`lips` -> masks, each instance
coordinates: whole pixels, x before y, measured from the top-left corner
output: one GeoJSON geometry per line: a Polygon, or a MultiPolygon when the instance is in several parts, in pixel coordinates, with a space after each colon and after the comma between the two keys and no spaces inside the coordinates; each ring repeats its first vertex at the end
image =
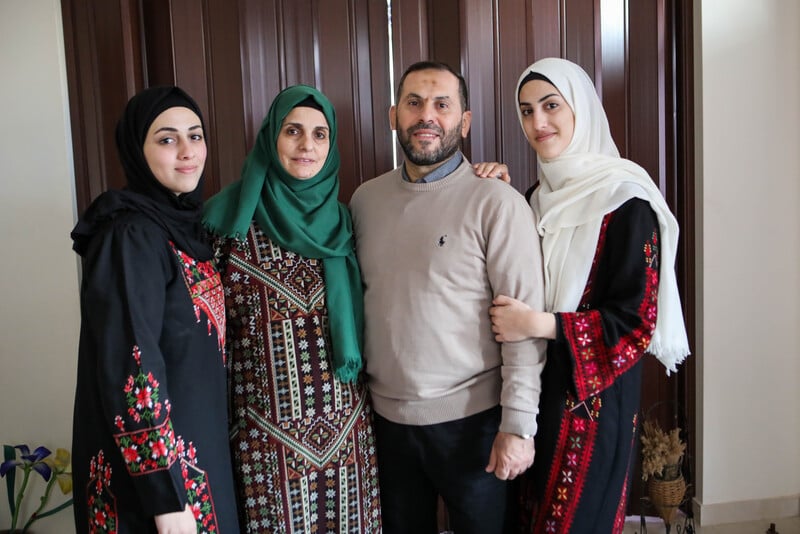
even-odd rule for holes
{"type": "Polygon", "coordinates": [[[435,127],[431,127],[431,125],[424,125],[420,124],[412,127],[408,129],[408,134],[415,137],[424,138],[433,138],[442,136],[444,132],[440,129],[435,127]]]}
{"type": "Polygon", "coordinates": [[[535,139],[537,142],[541,142],[546,141],[554,137],[555,136],[555,132],[550,132],[542,134],[536,136],[535,139]]]}
{"type": "Polygon", "coordinates": [[[193,173],[197,170],[198,166],[188,166],[186,167],[179,167],[175,169],[178,172],[184,174],[189,174],[193,173]]]}

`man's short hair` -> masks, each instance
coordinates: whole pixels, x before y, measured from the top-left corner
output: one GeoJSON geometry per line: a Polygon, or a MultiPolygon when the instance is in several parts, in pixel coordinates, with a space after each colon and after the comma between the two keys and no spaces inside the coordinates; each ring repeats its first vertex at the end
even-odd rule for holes
{"type": "Polygon", "coordinates": [[[442,62],[432,61],[421,61],[413,64],[406,69],[399,82],[395,99],[399,102],[405,79],[411,73],[426,70],[446,71],[452,74],[458,79],[459,85],[459,95],[461,107],[463,112],[468,110],[468,93],[465,80],[462,75],[447,64],[442,62]]]}

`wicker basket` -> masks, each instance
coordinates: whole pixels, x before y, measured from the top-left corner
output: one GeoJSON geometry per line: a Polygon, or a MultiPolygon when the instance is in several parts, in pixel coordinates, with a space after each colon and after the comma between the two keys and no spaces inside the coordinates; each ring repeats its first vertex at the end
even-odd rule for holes
{"type": "Polygon", "coordinates": [[[686,482],[681,474],[678,478],[671,480],[661,480],[651,477],[648,481],[647,487],[648,491],[648,495],[659,516],[663,519],[666,525],[670,525],[675,517],[678,507],[682,504],[686,489],[686,482]]]}

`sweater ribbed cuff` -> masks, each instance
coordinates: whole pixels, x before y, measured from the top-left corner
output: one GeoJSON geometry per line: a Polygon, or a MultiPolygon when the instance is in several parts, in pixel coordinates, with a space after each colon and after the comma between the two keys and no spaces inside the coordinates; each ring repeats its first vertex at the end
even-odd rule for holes
{"type": "Polygon", "coordinates": [[[502,417],[499,430],[502,432],[519,435],[535,435],[537,430],[536,413],[524,412],[512,408],[502,407],[502,417]]]}

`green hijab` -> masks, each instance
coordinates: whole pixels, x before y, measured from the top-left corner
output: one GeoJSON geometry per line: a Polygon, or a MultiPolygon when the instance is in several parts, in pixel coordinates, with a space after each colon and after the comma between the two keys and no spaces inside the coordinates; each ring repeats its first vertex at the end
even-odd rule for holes
{"type": "Polygon", "coordinates": [[[355,255],[351,218],[347,207],[338,201],[340,157],[336,142],[336,121],[334,107],[321,92],[310,86],[296,85],[284,90],[276,96],[258,134],[254,147],[245,160],[240,180],[226,187],[205,204],[203,222],[210,231],[221,236],[243,239],[254,219],[268,236],[282,247],[308,258],[321,259],[323,263],[332,350],[332,359],[335,375],[344,382],[354,382],[362,368],[363,298],[360,272],[355,255]],[[283,121],[292,109],[310,97],[320,106],[330,129],[330,149],[324,165],[316,176],[305,180],[296,179],[285,171],[279,160],[276,145],[283,121]]]}

